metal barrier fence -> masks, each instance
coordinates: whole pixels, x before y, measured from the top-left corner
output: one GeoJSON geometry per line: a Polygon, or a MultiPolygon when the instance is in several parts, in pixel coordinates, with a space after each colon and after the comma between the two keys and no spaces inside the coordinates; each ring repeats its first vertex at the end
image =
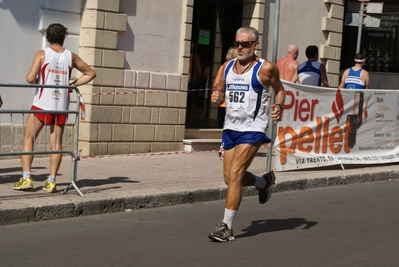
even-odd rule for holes
{"type": "MultiPolygon", "coordinates": [[[[74,188],[81,197],[84,197],[83,193],[81,192],[76,183],[77,179],[77,162],[80,158],[79,157],[78,143],[79,135],[80,107],[80,92],[76,86],[45,85],[31,84],[14,84],[0,83],[0,89],[3,88],[52,88],[69,89],[76,92],[76,108],[73,110],[51,111],[47,110],[8,110],[0,109],[0,130],[9,126],[9,139],[0,132],[0,156],[11,156],[34,155],[65,154],[70,155],[72,159],[71,170],[71,184],[63,190],[63,194],[67,193],[69,189],[74,188]],[[68,120],[64,130],[64,136],[62,145],[63,149],[61,150],[48,150],[48,138],[46,132],[48,125],[45,124],[42,130],[44,134],[43,145],[37,144],[36,137],[33,146],[33,151],[22,151],[25,127],[25,114],[35,114],[37,113],[68,114],[68,120]],[[73,126],[73,142],[69,144],[70,150],[64,148],[68,148],[68,124],[73,126]],[[22,119],[22,125],[18,126],[15,124],[16,118],[19,114],[22,119]],[[16,132],[21,136],[20,150],[18,143],[15,143],[17,138],[16,132]],[[4,139],[9,140],[9,145],[4,145],[2,144],[4,139]],[[6,123],[2,123],[2,118],[4,119],[8,115],[6,123]],[[73,123],[69,123],[72,117],[73,123]]],[[[3,101],[7,101],[4,97],[3,95],[3,101]]]]}

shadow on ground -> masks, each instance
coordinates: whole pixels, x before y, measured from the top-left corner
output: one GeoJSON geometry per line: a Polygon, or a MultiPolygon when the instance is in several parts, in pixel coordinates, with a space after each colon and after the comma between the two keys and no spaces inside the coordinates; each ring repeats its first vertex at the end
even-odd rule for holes
{"type": "Polygon", "coordinates": [[[309,221],[304,218],[289,218],[287,219],[277,219],[263,220],[253,221],[250,226],[241,231],[246,232],[235,236],[237,238],[241,238],[258,235],[259,234],[270,232],[289,230],[293,230],[299,227],[302,227],[299,229],[307,230],[314,226],[318,224],[317,222],[313,221],[309,221]]]}

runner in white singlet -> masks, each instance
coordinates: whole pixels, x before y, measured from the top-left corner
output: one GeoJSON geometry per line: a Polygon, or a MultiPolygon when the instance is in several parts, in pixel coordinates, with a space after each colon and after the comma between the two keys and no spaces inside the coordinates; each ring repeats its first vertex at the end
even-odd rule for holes
{"type": "Polygon", "coordinates": [[[234,73],[233,69],[236,59],[228,63],[225,70],[226,103],[226,115],[224,129],[234,130],[242,132],[251,131],[265,133],[268,119],[268,101],[269,86],[262,85],[258,78],[258,72],[264,61],[263,59],[258,59],[248,71],[242,74],[238,74],[234,73]]]}
{"type": "MultiPolygon", "coordinates": [[[[72,68],[72,55],[70,51],[66,49],[60,53],[55,51],[49,47],[44,50],[45,54],[45,59],[40,71],[38,80],[40,84],[49,85],[68,85],[72,68]]],[[[43,110],[68,110],[69,106],[69,89],[51,88],[38,88],[34,97],[33,105],[43,110]]]]}
{"type": "Polygon", "coordinates": [[[279,120],[285,99],[285,91],[279,77],[277,66],[270,62],[256,57],[254,53],[259,45],[259,32],[251,27],[244,27],[237,30],[234,44],[237,50],[237,59],[224,63],[221,73],[216,79],[220,79],[211,97],[212,102],[219,105],[226,101],[226,113],[222,140],[225,151],[223,163],[224,167],[224,180],[228,187],[226,197],[224,216],[215,231],[210,233],[208,237],[213,240],[223,242],[235,239],[232,226],[236,214],[241,203],[243,186],[255,186],[259,191],[259,202],[263,204],[269,200],[271,195],[271,187],[275,180],[274,172],[269,172],[261,177],[257,176],[247,171],[262,142],[268,139],[265,134],[269,116],[274,120],[279,120]],[[268,100],[271,86],[276,94],[276,103],[269,107],[268,100]]]}
{"type": "MultiPolygon", "coordinates": [[[[44,50],[39,50],[34,56],[31,67],[26,77],[27,82],[31,84],[52,85],[68,85],[71,72],[73,67],[79,70],[83,75],[72,84],[76,86],[86,84],[95,78],[96,74],[91,67],[86,64],[79,56],[71,52],[63,47],[64,39],[68,35],[67,28],[60,24],[50,24],[46,31],[46,38],[50,46],[44,50]]],[[[33,151],[33,144],[38,135],[45,125],[50,125],[49,143],[51,150],[62,150],[62,138],[66,120],[66,114],[55,114],[50,112],[55,110],[59,111],[68,110],[69,106],[69,89],[47,88],[41,88],[39,87],[36,92],[31,110],[48,110],[50,113],[30,113],[27,118],[25,126],[23,151],[28,152],[33,151]]],[[[14,184],[13,190],[27,190],[33,188],[33,181],[31,177],[31,167],[33,159],[33,155],[23,155],[21,158],[22,163],[23,175],[18,182],[14,184]]],[[[55,179],[62,160],[62,154],[51,154],[50,159],[50,173],[42,188],[49,193],[57,192],[55,179]]]]}

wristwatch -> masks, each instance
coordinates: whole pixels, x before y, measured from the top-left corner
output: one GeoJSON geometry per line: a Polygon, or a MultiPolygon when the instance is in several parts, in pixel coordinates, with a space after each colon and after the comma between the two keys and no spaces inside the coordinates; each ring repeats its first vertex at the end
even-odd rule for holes
{"type": "Polygon", "coordinates": [[[283,110],[283,104],[275,104],[279,106],[280,110],[283,110]]]}

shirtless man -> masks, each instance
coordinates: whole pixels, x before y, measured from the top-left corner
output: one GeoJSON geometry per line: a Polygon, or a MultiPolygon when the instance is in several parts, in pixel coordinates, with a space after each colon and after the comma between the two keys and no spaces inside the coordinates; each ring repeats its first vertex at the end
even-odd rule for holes
{"type": "Polygon", "coordinates": [[[287,56],[284,58],[279,59],[277,62],[277,66],[279,70],[280,75],[280,79],[295,83],[298,81],[298,75],[297,71],[298,71],[299,62],[296,60],[298,56],[299,51],[297,46],[293,44],[292,44],[288,46],[287,52],[287,56]]]}

